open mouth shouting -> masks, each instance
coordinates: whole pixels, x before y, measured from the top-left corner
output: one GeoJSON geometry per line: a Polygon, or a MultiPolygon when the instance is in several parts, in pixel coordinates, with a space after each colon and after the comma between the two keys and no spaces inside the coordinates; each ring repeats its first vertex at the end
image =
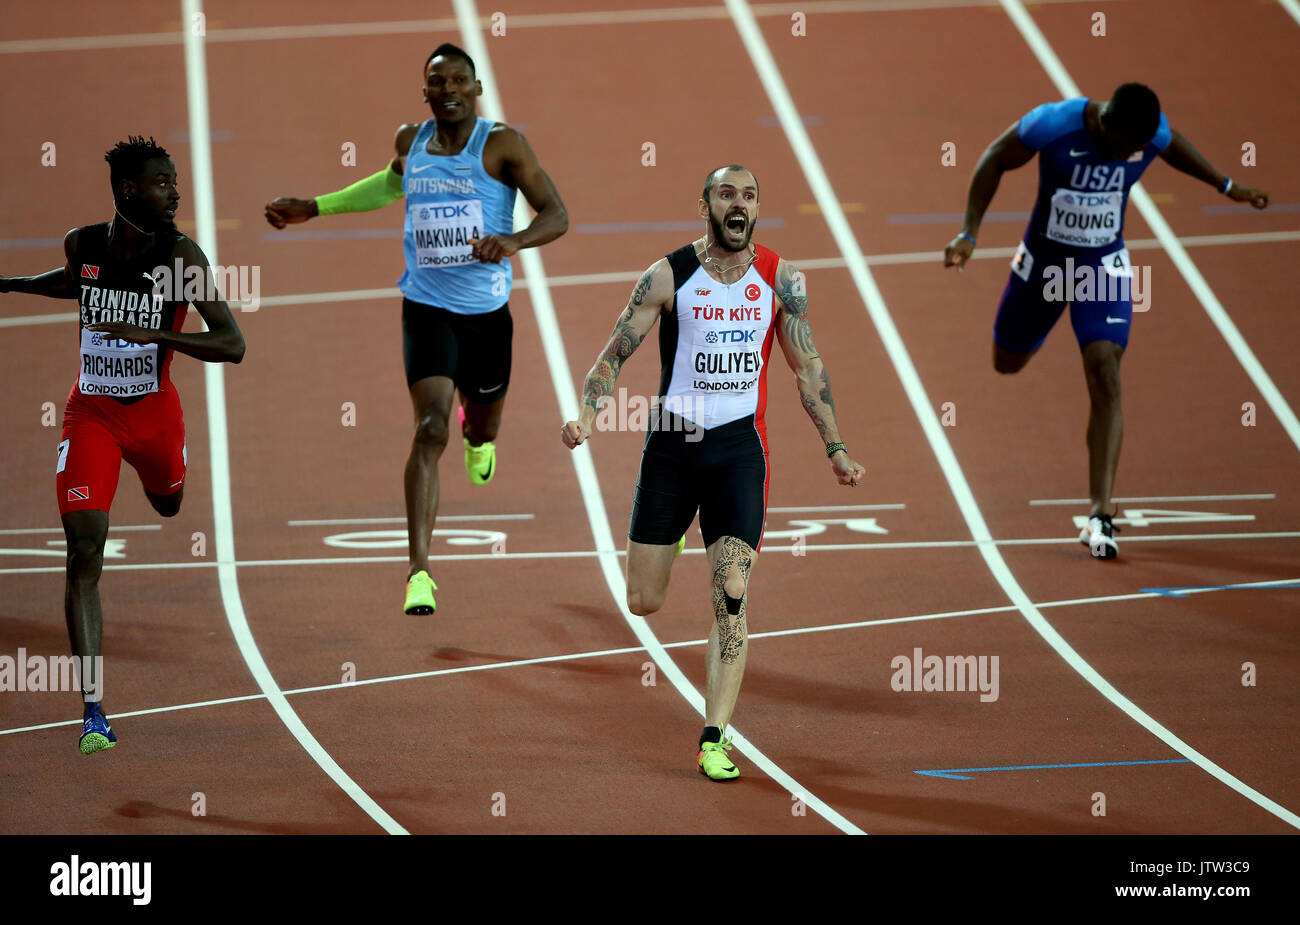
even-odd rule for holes
{"type": "Polygon", "coordinates": [[[748,227],[748,218],[746,214],[742,212],[734,212],[727,216],[724,224],[724,228],[729,236],[737,240],[743,240],[748,227]]]}

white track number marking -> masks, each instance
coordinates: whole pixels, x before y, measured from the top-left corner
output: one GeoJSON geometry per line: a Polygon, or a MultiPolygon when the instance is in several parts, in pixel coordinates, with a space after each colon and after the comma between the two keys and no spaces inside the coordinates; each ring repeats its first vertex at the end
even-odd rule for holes
{"type": "MultiPolygon", "coordinates": [[[[405,548],[409,545],[407,530],[379,530],[354,532],[331,535],[323,538],[323,544],[338,548],[362,549],[405,548]]],[[[431,536],[444,538],[450,546],[495,546],[506,542],[507,536],[506,532],[463,528],[433,530],[431,536]]]]}
{"type": "Polygon", "coordinates": [[[58,454],[56,470],[56,474],[62,473],[65,469],[70,445],[70,439],[65,439],[58,444],[58,454]]]}
{"type": "MultiPolygon", "coordinates": [[[[1135,509],[1123,509],[1121,517],[1114,518],[1113,524],[1137,527],[1144,527],[1160,524],[1189,524],[1215,522],[1240,522],[1255,521],[1255,515],[1241,515],[1206,512],[1137,508],[1135,509]]],[[[1088,515],[1077,515],[1072,518],[1077,529],[1087,526],[1088,515]]]]}
{"type": "Polygon", "coordinates": [[[825,532],[828,525],[839,524],[854,532],[873,534],[887,535],[889,531],[878,524],[876,518],[830,518],[826,519],[790,519],[788,522],[791,528],[787,530],[764,530],[764,540],[789,539],[818,535],[825,532]]]}
{"type": "MultiPolygon", "coordinates": [[[[47,542],[47,548],[0,548],[0,555],[32,556],[66,558],[66,540],[51,540],[47,542]]],[[[105,560],[126,558],[125,547],[126,539],[107,538],[105,542],[103,556],[105,560]]]]}

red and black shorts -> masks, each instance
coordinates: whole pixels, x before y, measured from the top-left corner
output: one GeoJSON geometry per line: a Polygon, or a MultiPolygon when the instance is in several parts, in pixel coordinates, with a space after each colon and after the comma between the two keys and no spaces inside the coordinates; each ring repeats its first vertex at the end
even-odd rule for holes
{"type": "Polygon", "coordinates": [[[705,431],[665,411],[661,424],[648,434],[636,486],[628,536],[634,542],[655,545],[676,545],[698,513],[700,530],[706,548],[725,535],[739,538],[755,550],[759,549],[765,522],[769,476],[768,454],[752,415],[705,431]]]}
{"type": "Polygon", "coordinates": [[[183,415],[179,395],[169,382],[159,391],[127,404],[108,397],[83,395],[74,384],[65,407],[62,440],[58,446],[56,481],[60,514],[84,510],[109,511],[117,488],[121,463],[124,459],[136,470],[147,493],[162,496],[174,494],[184,486],[187,461],[183,415]]]}

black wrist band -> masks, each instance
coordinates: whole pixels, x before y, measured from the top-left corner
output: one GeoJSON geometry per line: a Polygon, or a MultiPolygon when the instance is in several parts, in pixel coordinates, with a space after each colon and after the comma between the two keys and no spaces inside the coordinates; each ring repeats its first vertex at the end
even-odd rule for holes
{"type": "Polygon", "coordinates": [[[826,452],[828,458],[834,455],[836,452],[843,451],[847,453],[846,445],[842,442],[835,442],[826,445],[826,452]]]}

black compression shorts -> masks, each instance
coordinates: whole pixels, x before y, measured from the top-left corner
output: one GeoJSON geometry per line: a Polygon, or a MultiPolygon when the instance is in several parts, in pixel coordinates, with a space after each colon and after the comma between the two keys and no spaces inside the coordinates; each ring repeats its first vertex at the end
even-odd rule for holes
{"type": "Polygon", "coordinates": [[[509,383],[513,326],[508,304],[488,313],[468,315],[404,299],[402,308],[403,351],[408,388],[422,378],[441,376],[451,378],[469,402],[491,404],[504,397],[509,383]]]}
{"type": "Polygon", "coordinates": [[[699,511],[700,532],[707,547],[723,536],[735,536],[758,550],[765,521],[769,468],[765,446],[756,428],[753,415],[704,431],[670,413],[664,413],[664,424],[648,434],[637,482],[628,537],[635,542],[658,545],[677,544],[699,511]]]}

